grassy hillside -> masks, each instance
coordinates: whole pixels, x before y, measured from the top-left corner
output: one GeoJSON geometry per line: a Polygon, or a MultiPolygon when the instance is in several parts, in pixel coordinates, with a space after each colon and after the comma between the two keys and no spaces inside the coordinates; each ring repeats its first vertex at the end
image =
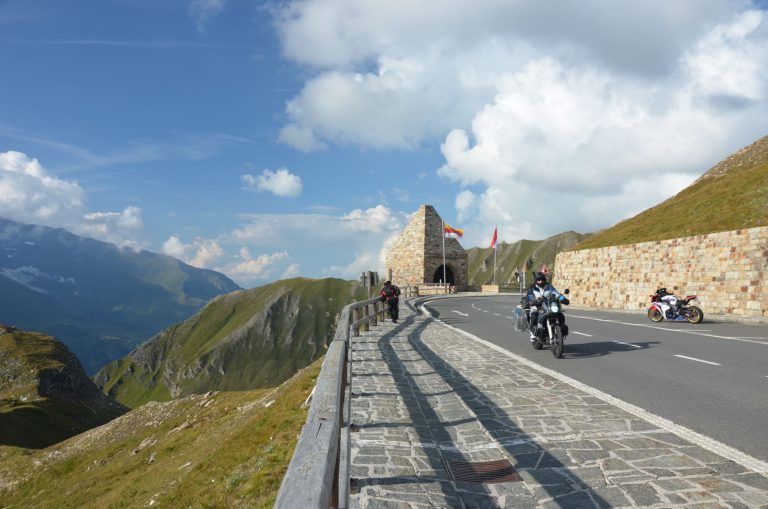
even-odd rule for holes
{"type": "MultiPolygon", "coordinates": [[[[510,244],[501,242],[498,246],[496,265],[496,283],[516,283],[515,273],[521,268],[527,268],[527,282],[530,282],[531,271],[539,270],[544,264],[554,271],[554,261],[557,253],[572,247],[584,239],[589,238],[589,234],[581,234],[574,232],[566,232],[545,239],[536,241],[528,240],[523,240],[510,244]]],[[[467,250],[468,255],[469,281],[470,287],[479,289],[483,284],[490,284],[493,280],[494,254],[491,248],[472,248],[467,250]]]]}
{"type": "Polygon", "coordinates": [[[88,377],[74,355],[60,342],[48,335],[26,332],[0,325],[0,445],[12,445],[30,448],[45,447],[102,424],[124,413],[128,410],[102,394],[88,377]]]}
{"type": "Polygon", "coordinates": [[[82,434],[40,452],[0,446],[0,500],[3,507],[45,509],[107,509],[148,507],[221,508],[259,508],[272,506],[307,413],[303,405],[315,383],[321,364],[319,360],[276,389],[213,393],[191,396],[164,403],[149,403],[101,427],[82,434]]]}
{"type": "Polygon", "coordinates": [[[332,339],[341,309],[350,302],[367,298],[362,287],[355,282],[335,279],[314,280],[296,277],[249,290],[239,291],[216,298],[190,319],[173,325],[133,351],[127,356],[104,367],[95,377],[95,381],[106,392],[125,405],[134,408],[148,401],[164,401],[181,396],[215,390],[242,390],[276,386],[325,353],[328,344],[332,339]]]}
{"type": "Polygon", "coordinates": [[[597,234],[577,245],[574,249],[585,249],[675,238],[768,225],[768,135],[730,156],[711,169],[690,186],[671,198],[660,204],[597,234]]]}

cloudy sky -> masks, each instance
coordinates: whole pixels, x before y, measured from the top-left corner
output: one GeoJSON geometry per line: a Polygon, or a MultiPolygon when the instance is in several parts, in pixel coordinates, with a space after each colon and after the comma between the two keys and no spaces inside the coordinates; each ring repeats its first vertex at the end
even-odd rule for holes
{"type": "Polygon", "coordinates": [[[167,253],[193,265],[220,270],[246,288],[291,275],[356,278],[362,270],[381,268],[382,253],[421,203],[431,203],[450,225],[466,229],[463,246],[486,246],[497,223],[500,240],[539,239],[567,230],[590,232],[617,223],[675,194],[724,157],[768,133],[768,2],[747,0],[550,1],[522,0],[314,0],[265,2],[250,0],[0,0],[0,218],[59,227],[125,246],[167,253]]]}

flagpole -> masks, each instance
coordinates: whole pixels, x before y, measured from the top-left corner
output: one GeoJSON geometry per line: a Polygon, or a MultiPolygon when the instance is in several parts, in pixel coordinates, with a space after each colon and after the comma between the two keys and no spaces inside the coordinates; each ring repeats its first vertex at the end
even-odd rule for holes
{"type": "MultiPolygon", "coordinates": [[[[442,246],[443,268],[443,284],[445,285],[446,283],[446,277],[445,254],[445,224],[443,220],[442,222],[442,246]]],[[[443,287],[446,288],[445,286],[443,287]]]]}
{"type": "MultiPolygon", "coordinates": [[[[497,243],[498,242],[494,241],[494,265],[493,280],[493,284],[496,285],[496,261],[497,247],[497,243]]],[[[494,233],[494,237],[496,237],[497,233],[497,224],[495,227],[494,233]]]]}

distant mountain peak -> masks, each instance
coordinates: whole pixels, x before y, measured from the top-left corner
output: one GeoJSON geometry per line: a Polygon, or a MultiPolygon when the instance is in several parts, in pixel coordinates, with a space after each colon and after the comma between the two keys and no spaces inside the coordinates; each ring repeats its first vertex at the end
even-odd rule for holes
{"type": "Polygon", "coordinates": [[[189,317],[217,295],[241,289],[231,279],[215,271],[195,268],[167,255],[121,248],[113,244],[78,236],[60,228],[24,224],[0,218],[0,322],[12,324],[27,330],[41,331],[55,336],[73,350],[90,374],[109,362],[124,355],[136,346],[169,325],[189,317]]]}

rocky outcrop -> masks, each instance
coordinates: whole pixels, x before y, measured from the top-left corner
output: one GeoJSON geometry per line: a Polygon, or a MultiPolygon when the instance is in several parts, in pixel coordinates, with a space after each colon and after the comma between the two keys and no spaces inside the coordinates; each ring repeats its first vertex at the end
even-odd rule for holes
{"type": "Polygon", "coordinates": [[[23,332],[15,328],[0,325],[0,445],[14,445],[26,447],[44,447],[104,423],[126,412],[128,409],[100,391],[93,381],[88,378],[78,359],[65,345],[54,338],[43,334],[23,332]]]}

